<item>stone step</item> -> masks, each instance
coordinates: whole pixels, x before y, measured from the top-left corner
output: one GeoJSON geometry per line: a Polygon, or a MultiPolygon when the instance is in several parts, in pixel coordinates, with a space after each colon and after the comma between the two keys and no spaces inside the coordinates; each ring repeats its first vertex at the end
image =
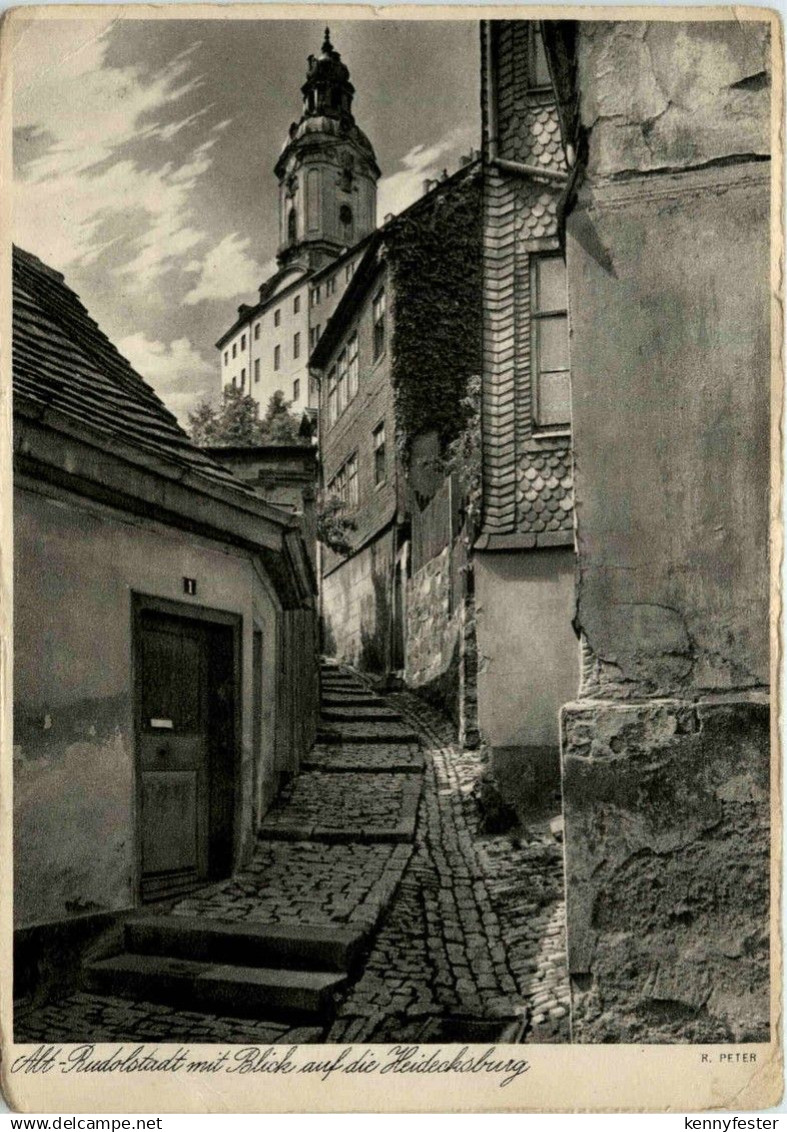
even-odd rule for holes
{"type": "Polygon", "coordinates": [[[395,721],[371,721],[365,720],[361,722],[333,722],[329,725],[320,725],[315,739],[318,744],[353,743],[419,743],[419,734],[406,724],[395,721]]]}
{"type": "Polygon", "coordinates": [[[401,714],[393,709],[379,706],[356,705],[347,707],[330,707],[323,705],[321,715],[321,721],[327,724],[335,722],[390,721],[401,722],[402,718],[401,714]]]}
{"type": "Polygon", "coordinates": [[[353,743],[346,746],[339,744],[315,745],[301,765],[301,771],[321,770],[333,772],[388,773],[407,773],[423,771],[424,757],[418,745],[409,745],[398,742],[394,744],[363,744],[353,743]]]}
{"type": "Polygon", "coordinates": [[[89,990],[142,1001],[160,1002],[197,1011],[201,1009],[225,1015],[267,1017],[300,1015],[328,1020],[334,1012],[334,992],[340,991],[346,983],[346,976],[333,972],[262,968],[203,962],[172,957],[125,953],[87,964],[85,972],[89,990]]]}
{"type": "Polygon", "coordinates": [[[231,921],[175,914],[133,917],[125,922],[125,947],[130,952],[148,955],[161,955],[207,962],[248,966],[346,972],[352,969],[366,942],[366,934],[361,930],[342,925],[298,926],[231,921]]]}
{"type": "Polygon", "coordinates": [[[321,698],[322,707],[334,707],[338,708],[359,706],[368,707],[385,707],[385,700],[381,697],[369,693],[350,691],[348,692],[328,692],[323,694],[321,698]]]}

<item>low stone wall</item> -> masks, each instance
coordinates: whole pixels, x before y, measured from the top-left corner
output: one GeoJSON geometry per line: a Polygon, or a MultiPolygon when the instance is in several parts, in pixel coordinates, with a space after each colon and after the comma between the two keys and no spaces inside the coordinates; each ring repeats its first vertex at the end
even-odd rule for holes
{"type": "Polygon", "coordinates": [[[569,969],[572,981],[572,1037],[579,1042],[697,1042],[766,1041],[769,1037],[769,780],[770,770],[769,705],[765,696],[753,694],[693,702],[672,699],[626,704],[594,700],[566,704],[562,714],[562,740],[569,969]]]}
{"type": "Polygon", "coordinates": [[[428,562],[408,581],[406,608],[407,612],[405,678],[406,685],[446,712],[458,727],[459,721],[459,672],[461,625],[462,621],[461,610],[451,610],[451,548],[447,547],[428,562]]]}

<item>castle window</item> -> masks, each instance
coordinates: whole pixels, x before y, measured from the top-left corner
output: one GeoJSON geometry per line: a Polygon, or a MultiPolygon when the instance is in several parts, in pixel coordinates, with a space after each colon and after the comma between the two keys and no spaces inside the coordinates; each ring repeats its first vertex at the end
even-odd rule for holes
{"type": "Polygon", "coordinates": [[[349,340],[347,348],[348,362],[348,396],[351,401],[358,392],[359,382],[358,339],[355,332],[349,340]]]}
{"type": "Polygon", "coordinates": [[[273,367],[276,372],[280,369],[281,357],[281,348],[279,344],[274,347],[273,362],[273,367]]]}
{"type": "Polygon", "coordinates": [[[260,378],[260,360],[255,358],[254,365],[254,381],[255,383],[259,382],[260,378]]]}
{"type": "Polygon", "coordinates": [[[386,451],[385,422],[383,421],[373,430],[374,473],[375,485],[379,485],[385,482],[386,478],[386,451]]]}
{"type": "Polygon", "coordinates": [[[534,395],[534,420],[538,427],[568,427],[570,422],[570,382],[566,276],[564,261],[560,255],[531,256],[530,267],[531,307],[531,349],[534,395]]]}
{"type": "Polygon", "coordinates": [[[342,229],[342,235],[345,242],[349,244],[353,242],[353,215],[351,207],[344,203],[340,208],[339,213],[339,218],[342,229]]]}
{"type": "Polygon", "coordinates": [[[288,240],[291,244],[295,242],[297,234],[297,218],[295,209],[293,208],[289,210],[288,219],[288,240]]]}
{"type": "Polygon", "coordinates": [[[278,308],[274,313],[274,326],[277,327],[280,325],[281,312],[278,308]]]}
{"type": "Polygon", "coordinates": [[[541,28],[539,21],[534,21],[529,24],[529,88],[538,89],[551,86],[551,82],[541,28]]]}
{"type": "Polygon", "coordinates": [[[241,371],[240,382],[240,387],[242,391],[245,387],[246,373],[246,369],[242,367],[241,371]]]}
{"type": "Polygon", "coordinates": [[[242,351],[245,350],[246,346],[246,336],[244,333],[241,337],[240,348],[242,351]]]}
{"type": "Polygon", "coordinates": [[[373,301],[373,323],[374,357],[376,359],[382,355],[385,347],[385,335],[386,305],[385,290],[381,289],[373,301]]]}
{"type": "Polygon", "coordinates": [[[236,357],[237,353],[237,343],[233,343],[232,348],[232,355],[233,359],[236,357]]]}
{"type": "Polygon", "coordinates": [[[334,366],[330,372],[328,382],[328,403],[327,407],[328,425],[329,427],[335,423],[338,417],[337,410],[337,380],[336,367],[334,366]]]}
{"type": "Polygon", "coordinates": [[[296,314],[300,312],[301,303],[301,299],[300,295],[295,295],[293,302],[293,312],[296,314]]]}
{"type": "Polygon", "coordinates": [[[224,365],[226,366],[228,365],[229,355],[228,351],[224,351],[224,365]]]}
{"type": "Polygon", "coordinates": [[[254,339],[258,341],[260,334],[260,324],[259,322],[254,325],[254,339]]]}
{"type": "Polygon", "coordinates": [[[346,349],[341,351],[337,364],[338,373],[337,386],[337,416],[341,415],[348,403],[348,364],[347,353],[346,349]]]}
{"type": "Polygon", "coordinates": [[[296,378],[293,382],[293,401],[296,402],[299,400],[300,394],[300,380],[296,378]]]}
{"type": "Polygon", "coordinates": [[[345,462],[329,484],[329,491],[340,498],[347,506],[353,507],[358,505],[357,453],[353,453],[345,462]]]}
{"type": "Polygon", "coordinates": [[[300,332],[296,332],[293,337],[293,358],[296,359],[300,356],[300,332]]]}
{"type": "Polygon", "coordinates": [[[311,305],[314,306],[318,305],[320,302],[320,289],[319,285],[312,289],[311,294],[311,305]]]}

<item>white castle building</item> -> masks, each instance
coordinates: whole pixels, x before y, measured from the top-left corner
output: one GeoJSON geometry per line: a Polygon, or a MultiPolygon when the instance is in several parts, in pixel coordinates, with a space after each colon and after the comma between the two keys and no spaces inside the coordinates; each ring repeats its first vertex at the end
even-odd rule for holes
{"type": "Polygon", "coordinates": [[[258,302],[239,306],[237,320],[216,342],[220,355],[221,386],[234,385],[253,396],[264,412],[271,394],[281,389],[296,414],[317,406],[319,390],[310,383],[308,360],[312,349],[335,308],[376,225],[376,192],[380,172],[371,143],[355,122],[352,112],[353,89],[348,69],[332,45],[327,27],[319,56],[309,56],[306,80],[302,87],[303,111],[299,122],[291,124],[288,137],[274,170],[279,183],[279,244],[276,273],[260,285],[258,302]]]}

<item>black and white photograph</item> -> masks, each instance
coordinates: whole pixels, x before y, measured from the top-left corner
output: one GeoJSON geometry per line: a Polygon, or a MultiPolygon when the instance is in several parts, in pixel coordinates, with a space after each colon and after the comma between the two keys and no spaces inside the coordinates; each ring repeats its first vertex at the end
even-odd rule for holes
{"type": "Polygon", "coordinates": [[[781,83],[781,27],[774,12],[752,9],[564,18],[559,9],[508,9],[482,21],[454,8],[417,18],[298,9],[163,7],[20,8],[4,18],[1,61],[13,119],[13,191],[6,230],[12,411],[6,455],[13,474],[13,773],[13,1011],[3,1063],[9,1099],[49,1048],[87,1063],[103,1049],[153,1058],[213,1045],[227,1065],[341,1049],[448,1073],[476,1056],[471,1072],[505,1079],[501,1102],[524,1105],[523,1066],[539,1047],[733,1046],[744,1063],[780,1044],[776,838],[778,740],[769,699],[778,641],[771,600],[777,576],[781,388],[775,219],[782,206],[772,167],[775,77],[781,83]]]}

